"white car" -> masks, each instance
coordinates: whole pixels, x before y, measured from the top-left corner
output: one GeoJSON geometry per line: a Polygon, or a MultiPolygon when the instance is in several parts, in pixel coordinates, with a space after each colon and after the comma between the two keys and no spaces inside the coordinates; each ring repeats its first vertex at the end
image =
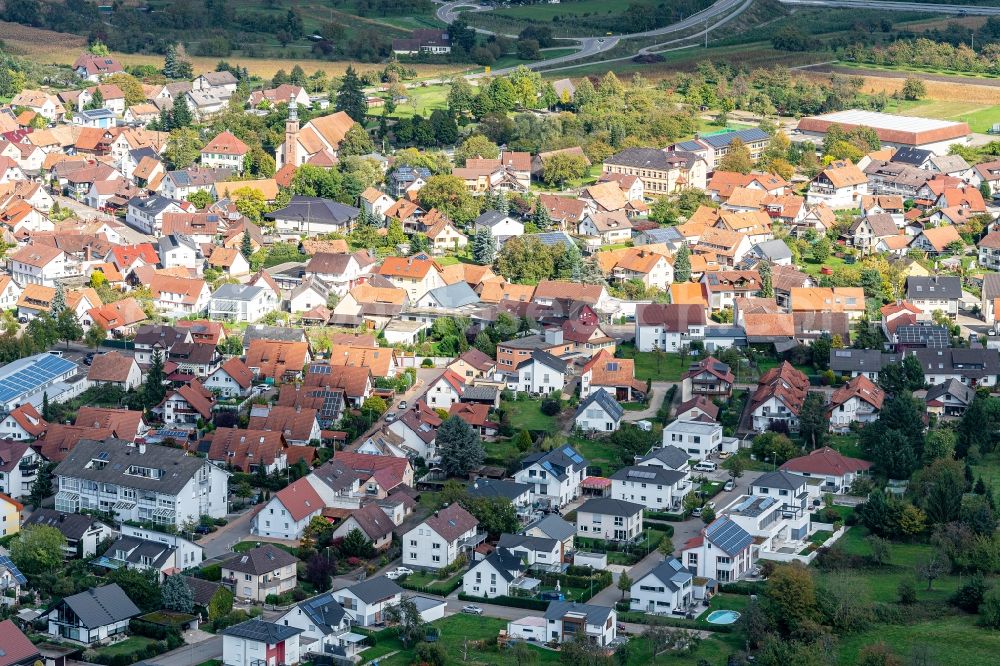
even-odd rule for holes
{"type": "Polygon", "coordinates": [[[412,574],[413,570],[402,566],[386,573],[386,577],[391,580],[396,580],[405,576],[412,574]]]}

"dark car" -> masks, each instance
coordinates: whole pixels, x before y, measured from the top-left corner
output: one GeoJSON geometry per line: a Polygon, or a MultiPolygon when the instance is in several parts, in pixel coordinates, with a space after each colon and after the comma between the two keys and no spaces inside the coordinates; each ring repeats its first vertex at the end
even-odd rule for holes
{"type": "Polygon", "coordinates": [[[552,591],[545,591],[547,592],[542,592],[538,595],[540,600],[547,601],[564,601],[565,597],[563,593],[552,591]]]}
{"type": "Polygon", "coordinates": [[[200,525],[195,528],[195,533],[200,534],[210,534],[214,529],[210,526],[204,525],[200,525]]]}

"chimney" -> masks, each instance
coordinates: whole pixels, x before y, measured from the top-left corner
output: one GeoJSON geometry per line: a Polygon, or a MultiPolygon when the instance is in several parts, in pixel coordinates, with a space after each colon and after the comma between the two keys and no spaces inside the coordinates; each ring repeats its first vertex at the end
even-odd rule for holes
{"type": "Polygon", "coordinates": [[[146,451],[146,446],[145,442],[140,442],[138,446],[138,449],[140,454],[144,454],[146,451]]]}
{"type": "Polygon", "coordinates": [[[545,329],[544,335],[544,339],[547,344],[556,345],[563,343],[563,331],[558,328],[545,329]]]}

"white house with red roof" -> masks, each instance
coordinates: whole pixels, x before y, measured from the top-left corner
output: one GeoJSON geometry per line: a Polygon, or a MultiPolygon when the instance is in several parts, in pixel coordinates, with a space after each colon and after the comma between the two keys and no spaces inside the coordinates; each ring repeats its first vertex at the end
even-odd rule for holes
{"type": "Polygon", "coordinates": [[[0,423],[0,440],[31,441],[40,437],[47,430],[48,424],[34,406],[30,403],[25,403],[11,411],[0,423]]]}
{"type": "Polygon", "coordinates": [[[246,144],[227,130],[220,133],[201,150],[201,166],[209,168],[228,168],[239,172],[243,171],[244,159],[250,149],[246,144]]]}
{"type": "Polygon", "coordinates": [[[851,424],[856,422],[863,424],[870,423],[878,420],[885,396],[885,391],[863,375],[858,375],[833,393],[828,408],[828,414],[830,421],[829,429],[833,432],[845,433],[849,431],[851,424]]]}
{"type": "Polygon", "coordinates": [[[8,258],[11,276],[19,285],[37,284],[55,288],[57,280],[68,276],[68,266],[67,255],[61,250],[48,245],[32,244],[23,247],[10,254],[8,258]]]}
{"type": "Polygon", "coordinates": [[[253,374],[242,360],[238,358],[230,358],[208,376],[204,383],[205,388],[218,392],[222,397],[229,398],[246,396],[253,384],[253,374]]]}
{"type": "Polygon", "coordinates": [[[164,422],[169,425],[193,425],[197,423],[199,418],[208,421],[212,415],[212,410],[215,401],[214,394],[206,389],[196,379],[189,384],[184,385],[168,393],[161,406],[164,422]]]}
{"type": "Polygon", "coordinates": [[[793,472],[802,476],[822,479],[823,483],[819,492],[847,493],[855,480],[866,473],[871,467],[871,462],[842,455],[837,451],[829,447],[823,447],[812,452],[807,455],[791,459],[784,463],[779,469],[786,471],[793,472]]]}
{"type": "Polygon", "coordinates": [[[429,385],[424,397],[427,405],[434,409],[439,409],[449,410],[453,404],[459,403],[465,387],[464,379],[449,368],[440,376],[429,385]]]}

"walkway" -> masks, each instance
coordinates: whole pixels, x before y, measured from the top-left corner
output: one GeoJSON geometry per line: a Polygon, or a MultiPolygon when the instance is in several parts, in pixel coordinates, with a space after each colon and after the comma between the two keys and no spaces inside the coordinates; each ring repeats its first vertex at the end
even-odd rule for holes
{"type": "Polygon", "coordinates": [[[645,409],[638,411],[626,411],[623,418],[625,421],[632,422],[656,417],[657,414],[664,401],[664,397],[671,387],[677,384],[674,382],[655,381],[651,383],[652,397],[649,406],[645,409]]]}

